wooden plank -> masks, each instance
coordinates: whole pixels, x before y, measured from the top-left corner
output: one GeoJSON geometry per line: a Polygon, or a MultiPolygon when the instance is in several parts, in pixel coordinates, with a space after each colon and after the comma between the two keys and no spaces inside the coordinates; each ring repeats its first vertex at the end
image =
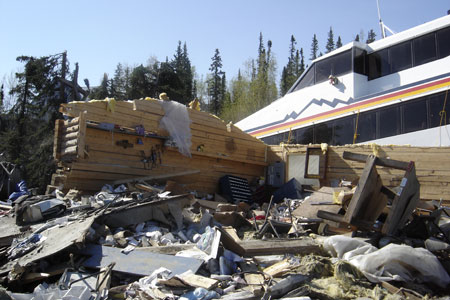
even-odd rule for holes
{"type": "Polygon", "coordinates": [[[55,120],[55,124],[54,139],[53,144],[54,142],[53,151],[53,156],[55,160],[59,160],[61,157],[61,141],[62,129],[64,122],[65,121],[61,120],[57,119],[59,120],[55,120]]]}
{"type": "Polygon", "coordinates": [[[116,184],[120,184],[134,182],[144,181],[149,180],[164,179],[183,176],[196,174],[200,173],[200,170],[191,170],[187,171],[174,173],[150,176],[139,177],[122,180],[117,180],[112,183],[116,184]]]}
{"type": "Polygon", "coordinates": [[[77,123],[77,125],[69,127],[67,127],[64,129],[64,133],[67,134],[69,133],[78,132],[79,128],[79,126],[77,123]]]}
{"type": "Polygon", "coordinates": [[[78,132],[73,132],[65,134],[63,136],[63,141],[66,141],[76,139],[78,136],[78,132]]]}
{"type": "Polygon", "coordinates": [[[78,140],[76,139],[71,139],[73,140],[69,140],[63,141],[61,143],[61,147],[62,149],[70,147],[77,146],[78,142],[78,140]]]}
{"type": "Polygon", "coordinates": [[[76,146],[72,146],[62,149],[61,152],[61,157],[68,155],[76,155],[77,153],[77,146],[75,145],[76,146]]]}
{"type": "Polygon", "coordinates": [[[248,240],[240,242],[239,245],[243,248],[245,252],[244,256],[249,257],[260,255],[273,255],[290,253],[291,254],[310,254],[319,253],[321,247],[310,238],[303,239],[291,239],[285,240],[281,239],[267,240],[248,240]]]}
{"type": "Polygon", "coordinates": [[[419,193],[419,185],[415,176],[415,171],[414,164],[412,164],[405,174],[404,180],[402,180],[401,189],[400,194],[397,194],[397,196],[393,201],[391,209],[381,231],[385,234],[391,235],[395,235],[403,226],[406,221],[410,216],[413,210],[415,209],[420,198],[419,193]]]}
{"type": "MultiPolygon", "coordinates": [[[[375,162],[376,165],[378,165],[396,169],[406,170],[408,168],[409,162],[399,161],[397,161],[392,159],[388,159],[380,158],[378,157],[375,162]]],[[[367,164],[367,155],[360,154],[356,153],[352,153],[347,151],[344,151],[343,156],[344,159],[355,160],[361,162],[366,162],[367,164]]]]}
{"type": "Polygon", "coordinates": [[[352,220],[357,218],[357,216],[361,214],[361,210],[367,205],[372,193],[377,192],[375,190],[378,174],[375,167],[375,162],[377,158],[373,155],[367,157],[367,160],[365,168],[359,180],[357,187],[353,196],[346,211],[344,219],[345,222],[351,224],[352,220]]]}
{"type": "MultiPolygon", "coordinates": [[[[138,112],[130,110],[130,103],[125,103],[117,102],[116,107],[120,107],[125,105],[122,110],[118,110],[114,113],[106,112],[106,107],[104,103],[101,108],[95,103],[70,103],[66,105],[62,112],[72,116],[78,115],[82,111],[87,110],[87,119],[100,122],[111,122],[125,126],[133,127],[133,126],[137,125],[135,120],[140,120],[139,122],[143,124],[146,129],[153,128],[157,129],[159,126],[159,120],[164,115],[155,116],[153,112],[138,112]]],[[[201,121],[198,122],[194,121],[191,125],[191,131],[198,130],[202,131],[208,128],[208,131],[215,134],[222,134],[228,136],[240,138],[253,142],[260,145],[265,145],[261,141],[243,132],[235,126],[231,127],[232,131],[228,132],[224,123],[214,125],[214,123],[201,121]]],[[[216,119],[210,116],[208,116],[211,120],[216,119]]]]}
{"type": "Polygon", "coordinates": [[[79,128],[77,140],[78,147],[77,152],[77,157],[82,158],[85,156],[85,148],[86,128],[86,112],[81,112],[79,118],[79,128]]]}

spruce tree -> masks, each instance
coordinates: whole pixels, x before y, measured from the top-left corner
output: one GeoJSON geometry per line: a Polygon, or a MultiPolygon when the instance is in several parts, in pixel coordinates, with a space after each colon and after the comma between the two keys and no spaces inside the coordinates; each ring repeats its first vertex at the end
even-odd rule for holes
{"type": "Polygon", "coordinates": [[[220,114],[223,105],[224,95],[224,83],[222,78],[225,74],[222,70],[222,60],[220,54],[219,49],[216,48],[214,56],[212,57],[212,61],[209,69],[211,72],[211,77],[208,83],[208,94],[210,97],[210,111],[216,115],[220,114]]]}
{"type": "Polygon", "coordinates": [[[360,41],[360,37],[359,34],[357,34],[354,40],[355,41],[359,42],[360,41]]]}
{"type": "Polygon", "coordinates": [[[2,84],[0,88],[0,112],[3,111],[4,101],[4,84],[2,84]]]}
{"type": "Polygon", "coordinates": [[[113,79],[114,85],[114,91],[112,91],[112,95],[110,95],[116,99],[124,100],[126,99],[125,80],[124,71],[123,67],[121,63],[118,63],[116,67],[116,68],[113,79]]]}
{"type": "Polygon", "coordinates": [[[373,29],[370,29],[369,33],[368,31],[368,38],[366,42],[366,44],[368,44],[374,42],[376,39],[376,34],[373,29]]]}
{"type": "Polygon", "coordinates": [[[142,64],[133,69],[130,75],[130,81],[129,99],[138,99],[148,97],[157,97],[155,77],[152,74],[149,68],[144,66],[142,64]]]}
{"type": "Polygon", "coordinates": [[[306,68],[305,65],[304,59],[303,48],[301,48],[300,51],[300,61],[298,77],[304,72],[306,68]]]}
{"type": "Polygon", "coordinates": [[[318,42],[316,35],[315,33],[313,36],[311,47],[311,55],[310,60],[313,60],[317,58],[317,53],[319,49],[318,42]]]}
{"type": "Polygon", "coordinates": [[[193,98],[193,76],[192,69],[190,61],[188,57],[187,46],[185,42],[182,48],[181,43],[179,40],[178,45],[176,52],[172,61],[172,66],[175,73],[178,78],[170,88],[173,92],[172,93],[178,95],[173,99],[179,102],[184,104],[188,104],[193,98]]]}
{"type": "Polygon", "coordinates": [[[284,96],[296,80],[299,75],[300,61],[300,56],[299,51],[295,48],[296,41],[293,35],[291,35],[289,51],[289,55],[287,65],[283,67],[280,84],[280,96],[284,96]]]}
{"type": "Polygon", "coordinates": [[[341,38],[342,37],[338,36],[338,39],[336,43],[336,48],[338,48],[342,47],[342,43],[341,38]]]}
{"type": "Polygon", "coordinates": [[[328,33],[328,35],[326,47],[326,53],[328,53],[334,50],[335,48],[334,36],[333,31],[331,26],[330,29],[328,33]]]}
{"type": "Polygon", "coordinates": [[[24,56],[18,57],[17,60],[25,64],[23,72],[16,73],[17,83],[10,89],[10,94],[18,100],[9,112],[8,123],[4,131],[0,133],[2,142],[0,146],[0,152],[6,153],[8,160],[22,167],[22,178],[27,181],[29,187],[39,187],[39,193],[43,193],[55,169],[52,155],[53,149],[54,128],[55,120],[61,117],[59,110],[60,104],[66,101],[66,93],[60,95],[60,89],[62,74],[68,74],[68,65],[66,60],[62,59],[63,53],[39,58],[24,56]]]}

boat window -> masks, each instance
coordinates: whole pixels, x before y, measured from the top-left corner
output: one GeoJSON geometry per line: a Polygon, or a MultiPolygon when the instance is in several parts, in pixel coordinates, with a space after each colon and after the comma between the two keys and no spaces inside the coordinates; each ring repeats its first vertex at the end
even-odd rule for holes
{"type": "Polygon", "coordinates": [[[406,133],[426,129],[427,127],[427,108],[426,101],[421,100],[417,101],[408,102],[403,104],[403,119],[404,133],[406,133]]]}
{"type": "Polygon", "coordinates": [[[368,61],[369,73],[368,71],[369,80],[378,78],[382,76],[388,75],[390,73],[390,69],[388,57],[388,49],[384,49],[377,52],[372,53],[368,55],[368,61]]]}
{"type": "Polygon", "coordinates": [[[437,56],[436,47],[435,32],[427,35],[417,38],[413,41],[414,63],[415,67],[416,66],[435,60],[437,56]]]}
{"type": "Polygon", "coordinates": [[[313,143],[313,126],[309,126],[311,127],[301,128],[296,130],[296,140],[298,144],[306,144],[313,143]]]}
{"type": "Polygon", "coordinates": [[[330,75],[338,76],[350,72],[352,67],[351,52],[350,50],[336,55],[317,62],[316,65],[316,83],[322,82],[328,80],[330,75]]]}
{"type": "Polygon", "coordinates": [[[315,143],[326,143],[331,144],[332,140],[332,136],[333,128],[328,122],[324,123],[323,123],[316,125],[314,130],[315,132],[315,143]]]}
{"type": "Polygon", "coordinates": [[[357,143],[359,143],[376,139],[376,112],[372,111],[374,112],[365,112],[360,114],[358,118],[357,133],[357,140],[356,138],[357,143]]]}
{"type": "Polygon", "coordinates": [[[438,56],[439,58],[443,58],[450,55],[450,27],[437,31],[438,52],[438,56]]]}
{"type": "Polygon", "coordinates": [[[396,104],[395,106],[383,109],[379,111],[379,118],[378,122],[379,128],[379,134],[378,138],[382,138],[391,136],[396,135],[400,133],[400,117],[399,108],[396,104]]]}
{"type": "Polygon", "coordinates": [[[450,106],[449,99],[447,99],[446,106],[444,109],[445,93],[440,93],[435,95],[430,96],[429,101],[429,128],[441,126],[441,116],[443,117],[442,121],[442,125],[446,125],[450,124],[450,106]],[[445,111],[442,114],[441,111],[445,111]]]}
{"type": "Polygon", "coordinates": [[[342,145],[351,144],[353,143],[354,129],[355,128],[354,121],[354,116],[350,116],[343,118],[339,119],[334,122],[334,133],[333,144],[336,145],[342,145]]]}
{"type": "Polygon", "coordinates": [[[312,65],[311,68],[310,67],[304,76],[303,76],[301,80],[297,85],[294,90],[295,91],[299,90],[306,87],[314,85],[314,76],[315,70],[314,72],[315,66],[316,65],[312,65]]]}
{"type": "Polygon", "coordinates": [[[411,42],[409,41],[404,43],[397,45],[394,46],[389,49],[389,54],[391,69],[391,73],[393,73],[401,71],[411,67],[412,66],[411,51],[411,42]]]}
{"type": "Polygon", "coordinates": [[[365,63],[366,55],[366,51],[358,48],[354,48],[354,72],[357,73],[365,75],[368,75],[366,74],[365,63]]]}

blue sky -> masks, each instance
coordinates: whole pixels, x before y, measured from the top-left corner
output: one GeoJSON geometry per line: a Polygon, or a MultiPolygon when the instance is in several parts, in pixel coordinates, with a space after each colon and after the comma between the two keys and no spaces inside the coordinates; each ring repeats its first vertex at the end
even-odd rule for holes
{"type": "MultiPolygon", "coordinates": [[[[179,40],[187,43],[189,57],[199,76],[207,73],[215,49],[219,48],[228,80],[234,77],[247,59],[256,57],[259,33],[263,32],[264,40],[272,40],[274,53],[278,63],[278,75],[287,61],[290,36],[294,35],[297,41],[297,48],[304,48],[305,56],[309,58],[312,35],[317,33],[320,51],[324,51],[328,31],[332,25],[336,40],[340,35],[344,44],[353,40],[356,34],[363,31],[366,36],[369,29],[373,29],[380,39],[376,0],[281,0],[277,1],[261,0],[223,0],[146,0],[119,1],[113,0],[79,0],[73,1],[39,0],[0,0],[0,81],[22,66],[14,60],[18,55],[43,56],[67,51],[72,71],[76,61],[80,66],[80,82],[87,77],[92,85],[98,85],[105,72],[112,76],[118,62],[132,66],[145,63],[152,55],[161,61],[172,58],[179,40]]],[[[380,0],[382,18],[386,25],[398,32],[445,15],[450,8],[449,0],[380,0]]]]}

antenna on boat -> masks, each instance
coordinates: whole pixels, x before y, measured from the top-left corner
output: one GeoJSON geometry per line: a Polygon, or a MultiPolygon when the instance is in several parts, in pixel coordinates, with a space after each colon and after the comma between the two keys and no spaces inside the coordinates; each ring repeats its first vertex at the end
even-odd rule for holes
{"type": "Polygon", "coordinates": [[[379,4],[379,0],[377,0],[377,6],[378,12],[379,22],[381,29],[381,34],[382,38],[385,38],[386,36],[386,30],[388,30],[391,34],[395,34],[396,33],[389,28],[389,27],[384,24],[381,18],[381,16],[379,4]]]}

